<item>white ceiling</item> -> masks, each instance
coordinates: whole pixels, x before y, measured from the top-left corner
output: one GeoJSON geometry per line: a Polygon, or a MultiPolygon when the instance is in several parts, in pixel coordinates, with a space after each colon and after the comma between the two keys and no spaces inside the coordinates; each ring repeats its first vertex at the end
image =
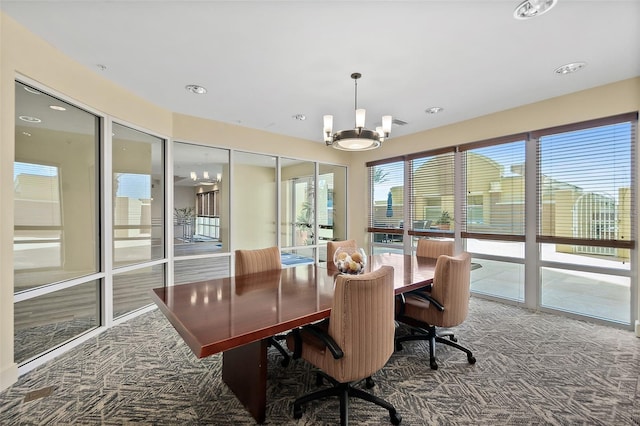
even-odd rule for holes
{"type": "Polygon", "coordinates": [[[559,0],[557,6],[544,15],[527,21],[513,19],[513,11],[521,0],[323,1],[241,1],[1,0],[0,7],[5,13],[80,63],[143,98],[171,111],[240,125],[322,143],[322,115],[334,114],[334,129],[352,128],[354,120],[354,86],[349,74],[359,71],[363,76],[358,85],[358,106],[367,109],[367,127],[374,128],[386,113],[409,124],[392,128],[392,138],[640,75],[640,0],[559,0]],[[586,62],[588,67],[572,75],[556,75],[553,69],[576,60],[586,62]],[[184,90],[188,83],[207,87],[208,95],[195,95],[184,90]],[[424,110],[435,105],[445,109],[439,115],[427,115],[424,110]],[[306,121],[293,120],[294,114],[305,114],[306,121]],[[101,72],[98,63],[108,67],[101,72]]]}

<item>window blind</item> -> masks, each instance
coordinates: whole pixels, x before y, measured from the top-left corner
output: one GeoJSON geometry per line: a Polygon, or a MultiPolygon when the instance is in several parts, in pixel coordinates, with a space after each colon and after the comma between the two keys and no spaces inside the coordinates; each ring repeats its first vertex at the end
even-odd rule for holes
{"type": "Polygon", "coordinates": [[[537,242],[597,247],[634,248],[635,238],[632,233],[635,220],[633,171],[635,167],[635,142],[637,138],[637,113],[619,116],[534,132],[532,136],[537,142],[537,208],[537,242]]]}
{"type": "Polygon", "coordinates": [[[454,225],[454,202],[455,196],[454,173],[454,147],[435,151],[414,154],[408,157],[409,161],[409,170],[410,194],[409,198],[411,219],[409,225],[409,234],[421,236],[452,236],[454,225]]]}
{"type": "Polygon", "coordinates": [[[519,134],[510,136],[472,143],[461,146],[463,174],[462,217],[460,221],[462,237],[467,238],[518,241],[525,241],[525,153],[527,134],[519,134]]]}

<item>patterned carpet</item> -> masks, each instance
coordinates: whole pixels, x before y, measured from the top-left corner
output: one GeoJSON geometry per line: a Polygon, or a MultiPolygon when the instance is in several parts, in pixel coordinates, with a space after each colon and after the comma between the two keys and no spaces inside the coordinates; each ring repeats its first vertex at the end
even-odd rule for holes
{"type": "MultiPolygon", "coordinates": [[[[376,384],[372,391],[395,404],[406,425],[640,425],[640,340],[633,333],[472,298],[469,317],[456,331],[461,344],[473,350],[478,363],[469,365],[464,354],[452,348],[438,346],[439,371],[428,367],[428,348],[425,342],[406,342],[403,351],[395,353],[385,368],[374,376],[376,384]]],[[[18,382],[0,394],[0,425],[238,425],[255,423],[221,380],[221,355],[198,360],[159,311],[155,310],[109,330],[51,362],[22,376],[18,382]]],[[[270,348],[269,359],[267,423],[275,425],[333,425],[339,422],[338,400],[334,398],[307,404],[301,420],[292,419],[292,402],[297,396],[315,389],[313,370],[302,360],[297,361],[284,368],[280,366],[277,352],[270,348]]],[[[356,425],[390,425],[387,411],[360,400],[350,400],[350,422],[356,425]]]]}

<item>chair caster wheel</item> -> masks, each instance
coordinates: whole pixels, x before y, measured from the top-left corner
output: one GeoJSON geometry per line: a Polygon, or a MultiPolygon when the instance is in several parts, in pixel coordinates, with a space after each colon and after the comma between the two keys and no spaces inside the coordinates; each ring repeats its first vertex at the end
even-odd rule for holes
{"type": "Polygon", "coordinates": [[[402,351],[403,349],[403,347],[401,343],[397,342],[395,346],[395,350],[398,351],[402,351]]]}
{"type": "Polygon", "coordinates": [[[322,386],[324,382],[323,380],[323,376],[319,374],[316,374],[316,386],[322,386]]]}
{"type": "Polygon", "coordinates": [[[374,380],[370,377],[367,377],[365,381],[365,387],[368,389],[374,388],[375,384],[374,380]]]}
{"type": "Polygon", "coordinates": [[[293,417],[296,419],[300,419],[302,416],[302,411],[301,407],[296,407],[294,404],[293,417]]]}
{"type": "Polygon", "coordinates": [[[390,419],[392,424],[394,425],[398,425],[401,423],[402,417],[399,415],[395,413],[390,415],[390,419]]]}
{"type": "Polygon", "coordinates": [[[470,355],[469,357],[468,355],[468,361],[470,364],[474,364],[476,363],[476,359],[475,357],[470,355]]]}
{"type": "Polygon", "coordinates": [[[438,368],[437,362],[434,360],[430,360],[430,368],[433,370],[437,370],[438,368]]]}
{"type": "Polygon", "coordinates": [[[285,358],[280,362],[281,366],[286,368],[289,364],[290,362],[290,358],[285,358]]]}
{"type": "Polygon", "coordinates": [[[455,336],[451,335],[452,336],[449,336],[450,341],[456,342],[458,341],[456,337],[455,339],[455,336]]]}

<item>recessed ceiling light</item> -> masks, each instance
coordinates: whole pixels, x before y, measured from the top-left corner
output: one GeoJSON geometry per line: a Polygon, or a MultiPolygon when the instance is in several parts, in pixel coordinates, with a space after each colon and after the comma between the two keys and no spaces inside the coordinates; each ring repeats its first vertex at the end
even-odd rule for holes
{"type": "Polygon", "coordinates": [[[35,123],[40,123],[42,120],[38,118],[29,116],[19,116],[19,119],[26,122],[35,123]]]}
{"type": "Polygon", "coordinates": [[[443,108],[441,107],[431,107],[429,108],[428,108],[424,111],[428,114],[435,114],[439,113],[443,111],[443,108]]]}
{"type": "Polygon", "coordinates": [[[28,86],[24,86],[24,88],[27,92],[38,95],[40,94],[40,92],[28,86]]]}
{"type": "Polygon", "coordinates": [[[296,120],[302,121],[306,120],[306,116],[303,114],[296,114],[291,117],[296,120]]]}
{"type": "Polygon", "coordinates": [[[201,86],[191,84],[193,85],[189,85],[185,86],[185,89],[195,94],[205,94],[207,93],[207,89],[201,86]]]}
{"type": "Polygon", "coordinates": [[[50,105],[50,109],[52,109],[58,111],[66,111],[66,108],[58,105],[50,105]]]}
{"type": "Polygon", "coordinates": [[[573,73],[578,71],[583,68],[587,65],[585,62],[576,62],[572,63],[566,64],[555,69],[554,71],[556,74],[563,75],[573,73]]]}
{"type": "Polygon", "coordinates": [[[522,20],[527,19],[533,18],[541,15],[547,12],[557,4],[557,0],[525,0],[515,9],[513,14],[514,18],[522,20]]]}

